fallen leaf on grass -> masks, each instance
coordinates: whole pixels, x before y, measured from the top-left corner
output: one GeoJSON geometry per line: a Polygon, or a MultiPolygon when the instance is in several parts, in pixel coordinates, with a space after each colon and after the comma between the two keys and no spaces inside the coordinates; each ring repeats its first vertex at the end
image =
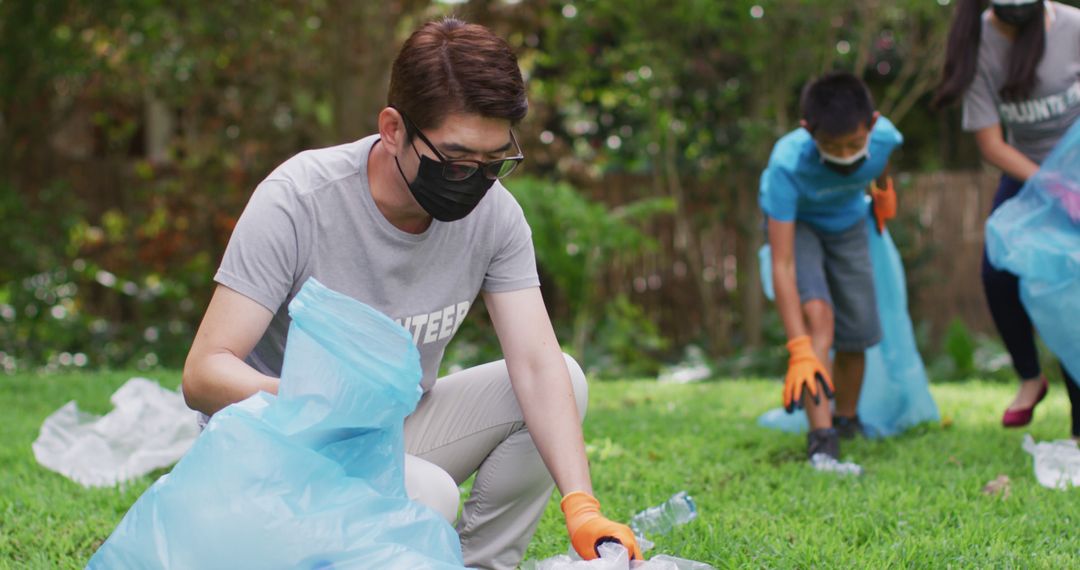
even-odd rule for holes
{"type": "Polygon", "coordinates": [[[599,442],[591,442],[586,444],[586,452],[589,459],[604,461],[609,459],[621,457],[626,454],[626,450],[620,445],[614,442],[609,438],[605,438],[599,442]]]}
{"type": "Polygon", "coordinates": [[[1000,494],[1002,499],[1007,499],[1011,492],[1011,485],[1009,477],[1005,475],[1000,475],[995,479],[990,481],[983,487],[982,492],[987,495],[996,495],[1000,494]]]}
{"type": "Polygon", "coordinates": [[[947,415],[941,418],[940,424],[943,429],[949,429],[953,425],[954,421],[952,417],[947,415]]]}

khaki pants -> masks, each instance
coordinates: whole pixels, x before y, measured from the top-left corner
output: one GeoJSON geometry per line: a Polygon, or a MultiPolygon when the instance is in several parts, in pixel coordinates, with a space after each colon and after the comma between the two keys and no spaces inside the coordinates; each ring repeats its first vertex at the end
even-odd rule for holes
{"type": "MultiPolygon", "coordinates": [[[[406,462],[405,467],[406,487],[410,497],[435,509],[452,521],[456,518],[466,566],[487,569],[514,569],[520,563],[553,490],[554,483],[533,442],[511,387],[505,361],[499,360],[443,377],[422,397],[416,410],[405,420],[406,462]],[[459,498],[458,486],[474,473],[476,477],[460,518],[456,517],[459,498]]],[[[584,418],[587,402],[587,383],[580,366],[569,355],[565,356],[580,415],[584,418]]]]}

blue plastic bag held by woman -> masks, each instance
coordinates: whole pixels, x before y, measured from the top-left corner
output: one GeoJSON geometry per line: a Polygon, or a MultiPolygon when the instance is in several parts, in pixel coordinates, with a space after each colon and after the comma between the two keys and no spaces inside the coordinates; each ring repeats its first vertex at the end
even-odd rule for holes
{"type": "Polygon", "coordinates": [[[419,354],[409,334],[389,318],[362,303],[332,291],[311,278],[289,305],[291,322],[278,396],[260,393],[217,413],[182,461],[142,495],[88,564],[91,569],[213,568],[308,569],[430,569],[463,568],[458,535],[440,514],[407,498],[404,482],[403,418],[413,411],[421,395],[419,354]]]}
{"type": "MultiPolygon", "coordinates": [[[[885,437],[897,434],[920,423],[939,420],[939,411],[929,391],[927,375],[915,342],[914,332],[908,311],[905,275],[899,253],[887,230],[879,235],[873,216],[867,216],[870,252],[879,317],[882,329],[882,342],[866,351],[864,381],[857,408],[857,412],[868,437],[885,437]]],[[[758,418],[759,425],[791,432],[802,432],[808,429],[806,414],[787,414],[781,406],[765,413],[758,418]]],[[[771,275],[771,252],[767,243],[759,252],[762,282],[767,298],[774,299],[771,275]]]]}
{"type": "Polygon", "coordinates": [[[1036,329],[1048,347],[1062,362],[1073,378],[1080,382],[1080,122],[1076,122],[1017,195],[1000,206],[989,219],[986,226],[986,239],[988,258],[995,267],[1011,272],[1019,277],[1021,299],[1036,329]]]}

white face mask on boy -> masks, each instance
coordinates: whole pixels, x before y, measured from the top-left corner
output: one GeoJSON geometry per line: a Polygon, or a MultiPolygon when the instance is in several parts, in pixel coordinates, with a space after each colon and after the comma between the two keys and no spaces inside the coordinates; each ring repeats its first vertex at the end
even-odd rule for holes
{"type": "Polygon", "coordinates": [[[869,150],[870,142],[868,138],[865,146],[860,150],[847,157],[841,157],[830,154],[819,147],[818,150],[822,163],[827,167],[843,175],[849,175],[858,170],[869,157],[869,150]]]}

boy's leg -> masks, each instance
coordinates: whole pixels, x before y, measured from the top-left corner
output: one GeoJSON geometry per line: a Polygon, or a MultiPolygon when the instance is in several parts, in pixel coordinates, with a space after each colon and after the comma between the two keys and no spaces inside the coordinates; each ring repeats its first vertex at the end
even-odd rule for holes
{"type": "Polygon", "coordinates": [[[857,413],[857,406],[865,371],[865,352],[852,352],[836,351],[833,366],[833,378],[836,389],[835,415],[842,417],[854,417],[857,413]]]}
{"type": "Polygon", "coordinates": [[[826,274],[835,309],[835,351],[834,380],[837,393],[835,410],[838,424],[842,421],[846,436],[854,435],[862,429],[856,414],[865,370],[865,350],[881,341],[882,335],[877,306],[866,223],[861,221],[847,230],[822,236],[826,257],[826,274]]]}
{"type": "MultiPolygon", "coordinates": [[[[804,317],[813,348],[819,360],[829,370],[829,353],[833,343],[834,329],[834,317],[831,298],[825,274],[825,253],[819,232],[804,223],[796,223],[795,234],[795,248],[796,280],[804,317]]],[[[807,396],[803,401],[810,429],[807,438],[807,452],[809,459],[820,452],[839,460],[839,438],[832,426],[831,408],[828,398],[821,397],[817,403],[807,396]]]]}
{"type": "Polygon", "coordinates": [[[852,352],[836,351],[834,358],[834,367],[833,379],[836,390],[836,397],[833,418],[833,425],[841,439],[850,439],[865,433],[857,412],[857,408],[863,382],[865,370],[865,352],[852,352]]]}
{"type": "MultiPolygon", "coordinates": [[[[818,358],[825,366],[834,380],[834,385],[839,393],[840,387],[835,382],[835,377],[831,368],[829,355],[833,341],[834,319],[832,308],[828,302],[820,299],[813,299],[803,304],[803,312],[811,339],[811,343],[818,358]]],[[[811,430],[832,428],[832,415],[829,400],[823,397],[815,404],[811,398],[804,399],[804,405],[811,430]]]]}
{"type": "MultiPolygon", "coordinates": [[[[532,440],[511,387],[505,361],[498,361],[471,368],[439,379],[405,422],[406,451],[443,469],[459,485],[476,472],[472,490],[457,524],[466,567],[512,569],[519,564],[551,495],[554,484],[532,440]]],[[[584,374],[573,358],[565,356],[580,413],[583,419],[587,400],[587,388],[584,374]]]]}

